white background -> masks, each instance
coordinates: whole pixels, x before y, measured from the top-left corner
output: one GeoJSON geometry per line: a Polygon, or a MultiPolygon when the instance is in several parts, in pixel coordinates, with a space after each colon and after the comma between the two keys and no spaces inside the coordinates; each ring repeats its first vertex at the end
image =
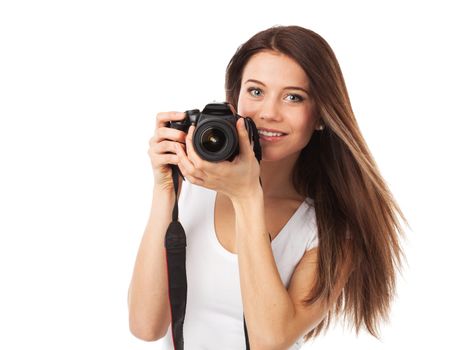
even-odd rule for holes
{"type": "Polygon", "coordinates": [[[197,1],[15,1],[1,1],[0,12],[0,349],[157,349],[159,343],[146,343],[132,336],[128,328],[127,291],[137,250],[148,217],[153,181],[147,150],[157,112],[198,108],[213,100],[224,100],[224,74],[226,65],[238,46],[257,32],[277,24],[305,26],[321,34],[333,48],[342,67],[358,122],[382,173],[410,223],[405,244],[408,263],[401,277],[389,324],[383,324],[381,342],[363,332],[358,335],[339,326],[304,348],[309,349],[367,349],[424,348],[459,349],[460,286],[459,282],[459,218],[460,80],[460,12],[452,1],[235,1],[204,3],[197,1]]]}

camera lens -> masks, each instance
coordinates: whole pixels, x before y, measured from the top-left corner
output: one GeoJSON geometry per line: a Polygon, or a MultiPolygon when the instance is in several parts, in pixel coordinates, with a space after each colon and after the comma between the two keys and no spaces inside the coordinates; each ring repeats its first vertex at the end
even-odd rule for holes
{"type": "Polygon", "coordinates": [[[219,129],[214,128],[210,128],[203,132],[201,139],[201,143],[206,151],[214,153],[222,150],[226,143],[226,137],[223,131],[219,129]]]}
{"type": "Polygon", "coordinates": [[[215,162],[226,160],[231,158],[235,153],[238,147],[238,136],[236,128],[229,122],[222,118],[210,118],[201,123],[198,123],[196,131],[194,129],[193,141],[194,149],[202,159],[215,162]]]}

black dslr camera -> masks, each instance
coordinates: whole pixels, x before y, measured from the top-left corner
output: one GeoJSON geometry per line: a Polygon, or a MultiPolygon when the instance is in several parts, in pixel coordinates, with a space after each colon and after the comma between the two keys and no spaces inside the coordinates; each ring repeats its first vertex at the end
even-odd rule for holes
{"type": "MultiPolygon", "coordinates": [[[[239,152],[239,140],[236,125],[238,119],[243,117],[238,115],[230,104],[226,103],[211,103],[206,105],[202,112],[197,109],[185,111],[186,117],[181,121],[170,121],[168,126],[183,131],[187,133],[190,126],[194,125],[196,128],[194,132],[192,141],[195,151],[202,159],[213,162],[217,162],[225,160],[232,161],[239,152]]],[[[261,158],[261,148],[259,142],[259,136],[255,123],[248,117],[244,117],[246,130],[248,131],[250,142],[253,142],[253,149],[258,162],[261,158]]]]}

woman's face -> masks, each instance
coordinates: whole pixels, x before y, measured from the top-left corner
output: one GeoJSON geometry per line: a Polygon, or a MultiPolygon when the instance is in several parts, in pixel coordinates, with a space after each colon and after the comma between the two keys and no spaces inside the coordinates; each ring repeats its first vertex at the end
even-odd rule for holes
{"type": "Polygon", "coordinates": [[[301,150],[307,145],[316,126],[317,119],[314,115],[314,104],[309,95],[309,83],[307,75],[296,61],[286,55],[273,51],[262,51],[251,57],[244,68],[237,109],[239,115],[251,117],[258,128],[262,150],[262,160],[267,161],[275,161],[290,157],[297,158],[301,150]]]}

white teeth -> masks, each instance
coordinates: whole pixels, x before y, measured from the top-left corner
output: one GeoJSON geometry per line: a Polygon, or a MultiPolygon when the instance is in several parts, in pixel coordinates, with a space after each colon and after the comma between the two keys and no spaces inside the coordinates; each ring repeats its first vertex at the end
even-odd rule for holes
{"type": "Polygon", "coordinates": [[[283,134],[284,133],[279,133],[266,131],[262,130],[258,130],[259,134],[265,136],[271,137],[278,136],[282,136],[283,134]]]}

